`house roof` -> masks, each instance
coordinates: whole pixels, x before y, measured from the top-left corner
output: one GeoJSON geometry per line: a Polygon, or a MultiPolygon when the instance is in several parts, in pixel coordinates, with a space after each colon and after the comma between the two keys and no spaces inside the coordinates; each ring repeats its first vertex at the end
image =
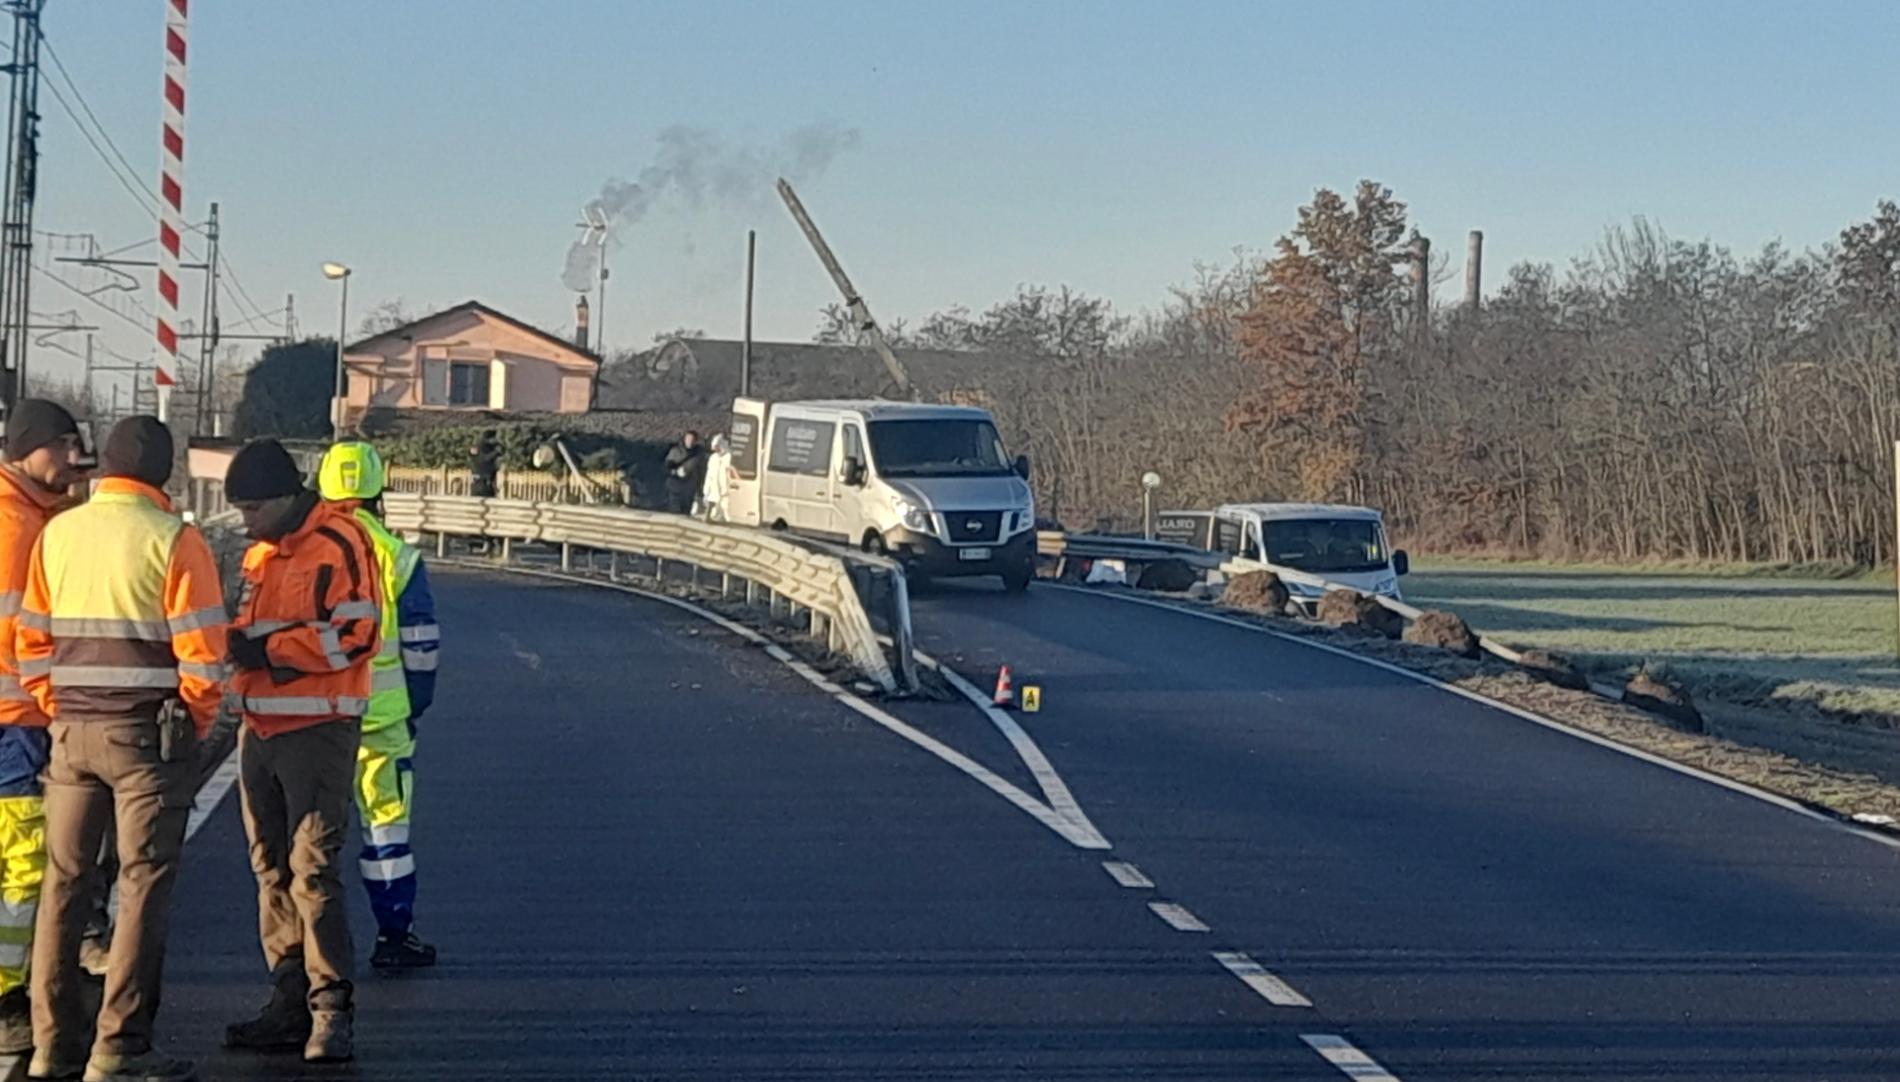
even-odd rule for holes
{"type": "Polygon", "coordinates": [[[345,353],[357,352],[374,343],[401,335],[409,329],[432,320],[462,312],[476,312],[543,340],[572,355],[590,362],[597,368],[602,364],[602,357],[593,351],[579,347],[569,340],[511,316],[476,300],[470,300],[359,340],[346,346],[345,353]]]}

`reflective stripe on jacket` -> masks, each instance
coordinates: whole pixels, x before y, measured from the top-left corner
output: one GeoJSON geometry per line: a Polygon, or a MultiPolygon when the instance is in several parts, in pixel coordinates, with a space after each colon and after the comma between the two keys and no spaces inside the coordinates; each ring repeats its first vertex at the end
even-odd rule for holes
{"type": "Polygon", "coordinates": [[[39,487],[7,465],[0,465],[0,724],[44,726],[49,719],[20,681],[14,643],[19,615],[24,598],[34,543],[57,509],[62,498],[39,487]]]}
{"type": "Polygon", "coordinates": [[[370,705],[364,719],[364,732],[371,732],[421,716],[432,700],[439,636],[428,579],[419,550],[388,530],[374,515],[353,501],[341,501],[338,506],[349,507],[370,538],[382,578],[381,647],[373,663],[370,705]]]}
{"type": "Polygon", "coordinates": [[[116,477],[103,480],[90,502],[57,516],[46,526],[34,548],[15,644],[22,681],[48,715],[83,720],[136,716],[175,696],[188,705],[201,735],[209,733],[223,695],[226,615],[214,556],[201,534],[174,516],[165,494],[137,481],[116,477]]]}
{"type": "Polygon", "coordinates": [[[265,738],[333,720],[363,717],[369,706],[372,658],[380,647],[381,588],[373,548],[363,527],[344,509],[318,501],[298,528],[279,541],[254,543],[243,560],[243,593],[233,628],[251,639],[264,639],[269,669],[233,672],[232,686],[246,724],[265,738]]]}

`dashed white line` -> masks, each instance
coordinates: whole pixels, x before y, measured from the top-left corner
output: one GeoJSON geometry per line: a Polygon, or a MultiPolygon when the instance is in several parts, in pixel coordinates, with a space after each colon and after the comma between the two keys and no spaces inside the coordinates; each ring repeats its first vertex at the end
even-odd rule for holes
{"type": "Polygon", "coordinates": [[[1135,889],[1152,889],[1155,884],[1132,863],[1117,861],[1103,861],[1103,868],[1121,887],[1135,889]]]}
{"type": "Polygon", "coordinates": [[[1162,902],[1150,902],[1149,907],[1152,912],[1176,931],[1192,933],[1208,933],[1210,928],[1185,907],[1176,903],[1162,902]]]}
{"type": "Polygon", "coordinates": [[[1217,951],[1212,954],[1218,962],[1262,997],[1275,1006],[1306,1008],[1312,1007],[1311,1001],[1277,976],[1268,971],[1244,952],[1217,951]]]}
{"type": "Polygon", "coordinates": [[[1335,1035],[1302,1035],[1302,1040],[1348,1077],[1363,1082],[1400,1082],[1397,1078],[1386,1070],[1370,1056],[1343,1038],[1335,1035]]]}

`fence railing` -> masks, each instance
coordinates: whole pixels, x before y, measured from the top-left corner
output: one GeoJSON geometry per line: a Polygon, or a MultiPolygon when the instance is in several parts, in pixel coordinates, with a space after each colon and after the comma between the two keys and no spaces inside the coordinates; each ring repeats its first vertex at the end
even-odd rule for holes
{"type": "Polygon", "coordinates": [[[888,693],[916,690],[907,584],[902,569],[892,560],[846,551],[809,547],[766,531],[707,523],[683,516],[619,508],[389,491],[384,497],[385,520],[393,531],[433,536],[440,554],[452,537],[481,538],[497,542],[502,560],[510,559],[518,542],[558,547],[562,570],[572,570],[581,554],[610,553],[609,575],[619,573],[618,555],[653,561],[655,577],[666,581],[668,565],[688,571],[688,581],[733,599],[737,586],[748,604],[764,604],[774,616],[806,617],[806,629],[888,693]],[[890,643],[889,657],[871,616],[875,611],[890,643]],[[701,583],[702,571],[718,577],[715,584],[701,583]]]}
{"type": "MultiPolygon", "coordinates": [[[[497,472],[496,487],[498,498],[553,503],[585,503],[588,485],[564,471],[559,474],[537,470],[501,470],[497,472]]],[[[429,495],[470,496],[473,478],[467,468],[394,466],[387,470],[388,491],[429,495]]],[[[589,470],[580,475],[611,502],[626,506],[632,502],[632,488],[622,474],[612,470],[589,470]]]]}

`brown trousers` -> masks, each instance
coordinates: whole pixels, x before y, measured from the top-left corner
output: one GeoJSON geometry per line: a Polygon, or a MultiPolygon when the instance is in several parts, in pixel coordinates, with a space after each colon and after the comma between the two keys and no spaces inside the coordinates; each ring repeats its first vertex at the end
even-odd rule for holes
{"type": "Polygon", "coordinates": [[[97,861],[108,826],[117,832],[119,912],[93,1050],[107,1054],[136,1055],[150,1050],[160,997],[170,902],[195,786],[193,747],[178,748],[171,763],[160,762],[158,724],[152,720],[58,721],[51,726],[52,752],[44,777],[48,860],[32,956],[31,995],[36,1046],[60,1061],[84,1060],[84,1022],[78,947],[92,911],[97,861]]]}
{"type": "Polygon", "coordinates": [[[302,965],[309,979],[311,1003],[349,995],[353,973],[353,953],[343,881],[343,852],[355,826],[354,777],[361,721],[349,718],[263,739],[247,727],[240,737],[240,788],[252,867],[257,879],[260,940],[267,965],[274,974],[289,964],[302,965]]]}

